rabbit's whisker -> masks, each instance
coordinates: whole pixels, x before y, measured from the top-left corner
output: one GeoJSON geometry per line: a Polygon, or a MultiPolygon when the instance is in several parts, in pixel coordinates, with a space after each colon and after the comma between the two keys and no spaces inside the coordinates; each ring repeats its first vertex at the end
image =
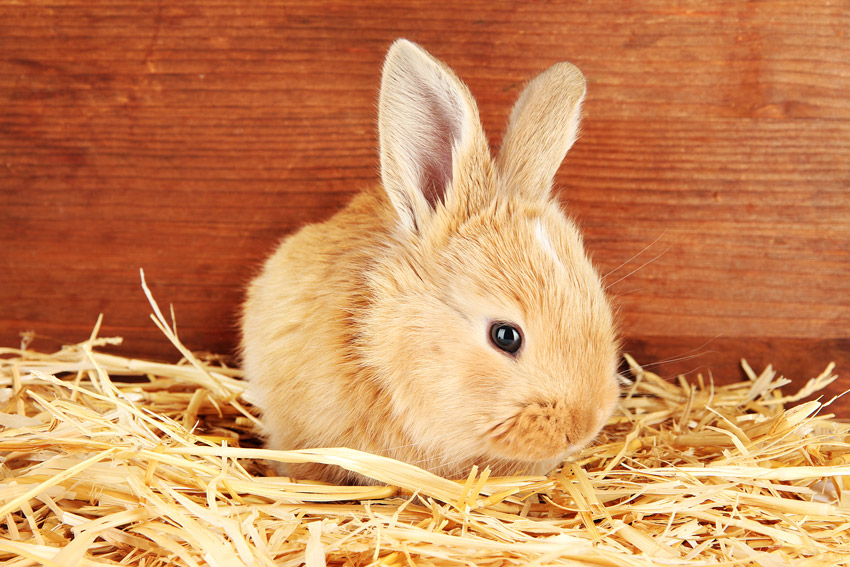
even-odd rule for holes
{"type": "Polygon", "coordinates": [[[654,240],[638,252],[622,263],[605,274],[604,277],[606,278],[610,276],[614,273],[618,271],[631,262],[643,254],[661,240],[667,233],[667,229],[664,229],[660,235],[654,240]]]}
{"type": "MultiPolygon", "coordinates": [[[[660,360],[640,366],[644,369],[653,368],[667,364],[691,360],[717,352],[713,350],[703,350],[714,341],[723,336],[723,334],[718,334],[699,346],[678,355],[665,359],[660,360]]],[[[693,370],[685,374],[691,374],[694,370],[693,370]]]]}
{"type": "Polygon", "coordinates": [[[667,247],[658,254],[652,258],[613,282],[605,285],[606,291],[610,289],[616,285],[657,260],[663,256],[671,248],[667,247]]]}

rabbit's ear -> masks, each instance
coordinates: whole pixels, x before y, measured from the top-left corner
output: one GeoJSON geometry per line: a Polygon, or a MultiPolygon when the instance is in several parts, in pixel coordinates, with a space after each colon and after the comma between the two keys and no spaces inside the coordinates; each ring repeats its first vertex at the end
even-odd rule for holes
{"type": "Polygon", "coordinates": [[[433,215],[434,209],[449,199],[454,180],[465,174],[463,170],[472,150],[489,154],[475,103],[466,87],[449,68],[435,59],[419,46],[406,40],[397,40],[391,47],[384,62],[379,105],[379,133],[382,182],[403,226],[417,232],[433,215]]]}
{"type": "Polygon", "coordinates": [[[512,111],[497,160],[497,165],[507,186],[524,193],[529,198],[548,197],[557,170],[576,138],[580,117],[580,109],[586,90],[584,77],[577,67],[563,61],[553,66],[532,80],[521,93],[512,111]]]}

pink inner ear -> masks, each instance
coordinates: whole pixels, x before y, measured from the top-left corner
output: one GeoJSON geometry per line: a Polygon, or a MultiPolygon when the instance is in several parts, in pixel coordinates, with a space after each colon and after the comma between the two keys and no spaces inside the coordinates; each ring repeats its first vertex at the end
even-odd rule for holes
{"type": "Polygon", "coordinates": [[[459,109],[454,108],[442,97],[430,90],[423,89],[422,96],[428,119],[420,148],[420,164],[421,168],[420,189],[429,206],[434,209],[439,202],[444,202],[447,189],[452,182],[453,170],[453,147],[460,134],[461,119],[459,109]]]}

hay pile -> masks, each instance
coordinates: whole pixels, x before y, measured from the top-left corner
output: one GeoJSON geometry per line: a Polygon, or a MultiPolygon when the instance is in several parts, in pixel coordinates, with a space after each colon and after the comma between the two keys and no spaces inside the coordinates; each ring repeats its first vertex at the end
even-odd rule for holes
{"type": "Polygon", "coordinates": [[[549,477],[490,478],[487,471],[471,471],[467,482],[451,482],[396,461],[344,449],[272,452],[252,447],[254,420],[237,370],[187,352],[154,304],[158,325],[186,357],[178,366],[133,360],[98,352],[100,346],[119,341],[96,338],[49,355],[11,349],[0,349],[0,562],[9,566],[180,565],[193,566],[354,565],[593,565],[616,566],[683,565],[850,566],[850,425],[832,420],[814,400],[787,410],[785,405],[809,395],[833,381],[831,366],[797,395],[784,396],[779,388],[788,383],[768,368],[745,383],[717,387],[706,381],[668,383],[629,360],[633,374],[618,412],[595,444],[549,477]],[[257,457],[287,462],[311,461],[336,464],[386,483],[386,487],[341,487],[263,476],[268,470],[257,457]]]}

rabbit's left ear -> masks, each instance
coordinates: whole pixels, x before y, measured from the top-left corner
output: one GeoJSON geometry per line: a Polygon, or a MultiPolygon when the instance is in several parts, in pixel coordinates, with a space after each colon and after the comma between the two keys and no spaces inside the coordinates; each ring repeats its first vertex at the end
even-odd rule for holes
{"type": "Polygon", "coordinates": [[[383,185],[395,209],[401,225],[417,233],[433,216],[438,205],[452,199],[453,186],[457,190],[457,180],[468,175],[469,164],[490,158],[475,103],[466,87],[449,68],[434,58],[419,46],[406,40],[398,40],[390,48],[384,65],[379,104],[379,128],[381,171],[383,185]]]}
{"type": "Polygon", "coordinates": [[[580,107],[586,91],[585,81],[581,72],[571,64],[563,62],[551,67],[531,81],[522,92],[512,111],[497,161],[498,168],[508,187],[521,192],[530,198],[539,197],[548,197],[556,173],[567,152],[576,139],[580,117],[580,107]]]}

